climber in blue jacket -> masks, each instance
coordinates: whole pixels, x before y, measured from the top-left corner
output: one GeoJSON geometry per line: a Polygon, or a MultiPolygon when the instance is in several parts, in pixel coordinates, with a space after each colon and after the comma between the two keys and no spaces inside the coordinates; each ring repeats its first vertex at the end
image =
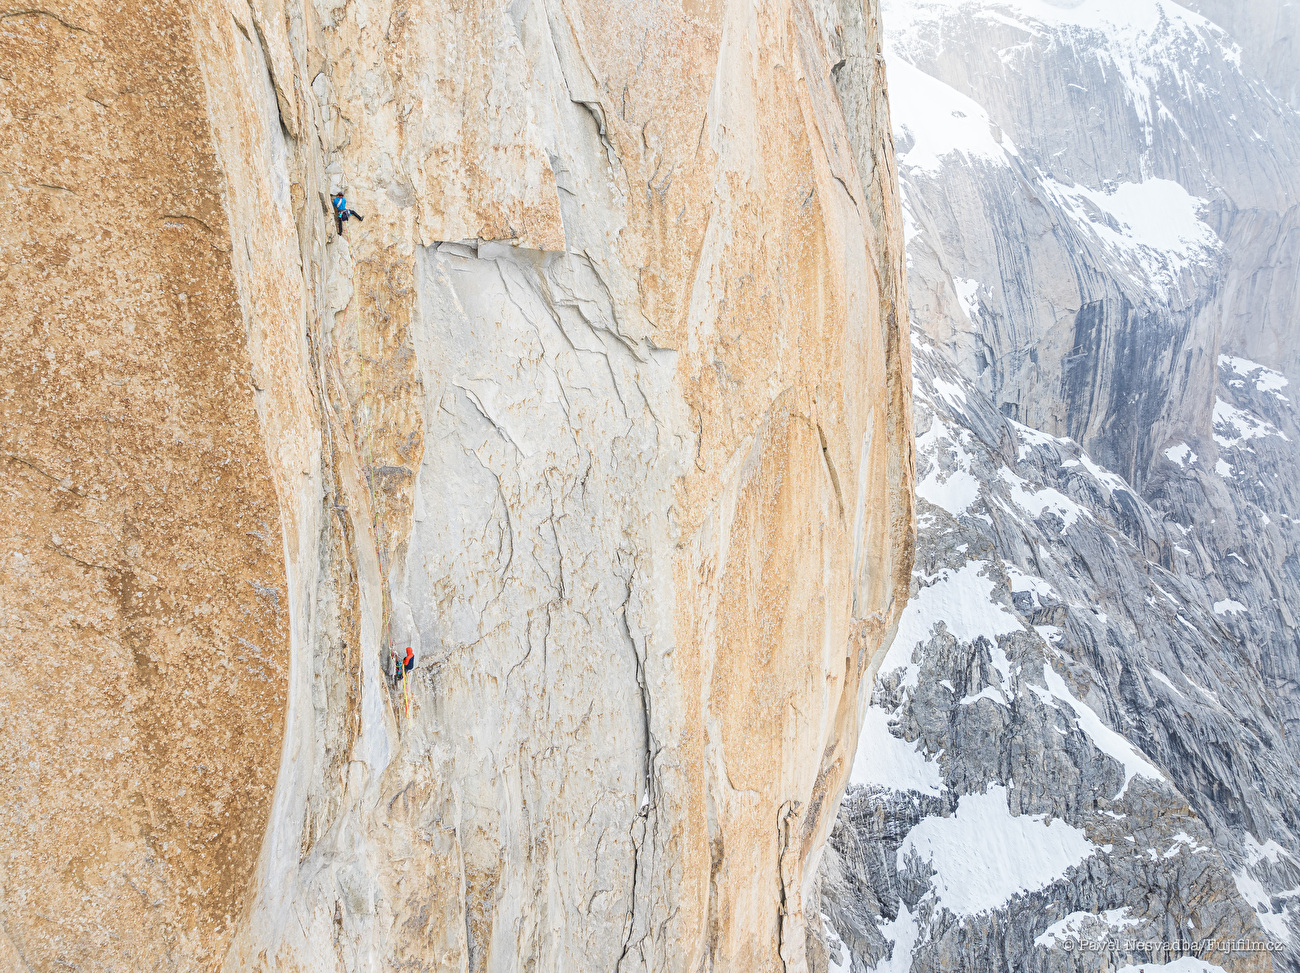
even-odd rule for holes
{"type": "Polygon", "coordinates": [[[343,228],[343,223],[350,218],[355,217],[358,221],[363,221],[363,216],[354,210],[348,208],[346,199],[344,195],[340,193],[332,196],[332,200],[338,233],[342,236],[343,228]]]}

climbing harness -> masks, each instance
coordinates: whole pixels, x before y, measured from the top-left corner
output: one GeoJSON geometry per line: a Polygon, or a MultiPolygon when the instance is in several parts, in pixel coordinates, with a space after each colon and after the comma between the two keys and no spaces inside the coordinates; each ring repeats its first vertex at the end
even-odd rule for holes
{"type": "Polygon", "coordinates": [[[353,217],[360,221],[364,221],[362,215],[347,207],[346,197],[342,193],[331,196],[336,222],[337,231],[341,235],[343,231],[343,223],[353,217]]]}

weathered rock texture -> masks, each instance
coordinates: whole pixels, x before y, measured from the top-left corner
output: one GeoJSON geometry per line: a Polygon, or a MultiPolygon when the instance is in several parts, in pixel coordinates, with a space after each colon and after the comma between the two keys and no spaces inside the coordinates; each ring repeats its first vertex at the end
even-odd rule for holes
{"type": "Polygon", "coordinates": [[[299,2],[58,4],[0,15],[4,201],[3,272],[5,497],[11,509],[2,579],[6,630],[0,953],[31,969],[801,970],[806,962],[803,906],[851,764],[868,676],[905,603],[912,559],[912,422],[901,230],[874,3],[839,3],[299,2]],[[390,647],[417,649],[410,715],[383,677],[390,647]],[[366,219],[336,234],[327,196],[340,188],[366,219]]]}
{"type": "Polygon", "coordinates": [[[4,139],[0,146],[0,192],[11,218],[0,233],[0,436],[3,440],[3,664],[0,685],[2,967],[51,971],[94,961],[112,969],[213,968],[245,904],[275,787],[283,725],[290,632],[279,510],[253,396],[219,164],[209,132],[203,77],[185,7],[164,3],[139,5],[127,18],[97,4],[7,13],[0,22],[4,139]]]}
{"type": "Polygon", "coordinates": [[[1300,884],[1295,852],[1297,758],[1270,689],[1268,673],[1241,643],[1245,616],[1190,569],[1189,532],[1164,517],[1068,439],[1057,439],[1008,420],[928,342],[920,341],[915,357],[920,522],[915,594],[875,686],[857,764],[822,866],[816,901],[850,971],[1102,971],[1174,962],[1190,954],[1232,973],[1293,968],[1287,947],[1296,915],[1288,891],[1300,884]],[[1048,870],[1067,827],[1077,830],[1077,854],[1048,870]],[[943,837],[971,832],[970,872],[943,837]],[[1003,813],[994,815],[974,799],[992,795],[1003,813]]]}

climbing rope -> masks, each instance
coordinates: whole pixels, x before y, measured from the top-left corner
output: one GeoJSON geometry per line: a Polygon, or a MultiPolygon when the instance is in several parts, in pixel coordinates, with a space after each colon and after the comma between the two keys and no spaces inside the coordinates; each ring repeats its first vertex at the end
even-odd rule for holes
{"type": "MultiPolygon", "coordinates": [[[[333,350],[334,377],[342,403],[347,412],[344,430],[350,430],[355,454],[362,464],[361,475],[369,504],[369,516],[381,578],[388,578],[388,564],[387,531],[375,488],[375,464],[371,444],[372,428],[368,436],[361,425],[373,426],[376,418],[364,404],[364,390],[360,409],[355,408],[344,387],[341,378],[343,367],[337,344],[333,350]]],[[[388,644],[390,653],[389,630],[391,609],[388,583],[381,583],[382,602],[381,606],[382,644],[388,644]]],[[[402,709],[407,720],[411,719],[413,704],[413,687],[401,658],[397,664],[402,666],[402,709]]],[[[366,358],[361,359],[361,384],[363,391],[369,377],[366,358]]],[[[359,695],[364,681],[364,665],[359,665],[357,670],[359,695]]],[[[329,398],[327,389],[322,389],[323,398],[327,404],[329,398]]],[[[386,691],[388,706],[392,707],[391,697],[386,691]]],[[[356,543],[363,543],[363,537],[356,537],[356,543]]],[[[348,211],[359,219],[361,215],[348,211]]]]}

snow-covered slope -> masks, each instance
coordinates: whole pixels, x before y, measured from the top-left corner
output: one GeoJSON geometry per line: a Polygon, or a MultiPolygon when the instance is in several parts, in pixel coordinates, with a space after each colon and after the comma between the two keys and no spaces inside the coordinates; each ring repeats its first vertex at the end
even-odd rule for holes
{"type": "Polygon", "coordinates": [[[1208,420],[1204,391],[1213,383],[1219,345],[1248,359],[1270,362],[1294,379],[1300,374],[1299,350],[1288,340],[1300,294],[1293,269],[1300,261],[1300,123],[1265,84],[1244,71],[1236,43],[1217,26],[1167,0],[1090,0],[1066,5],[1034,0],[898,0],[885,8],[896,132],[912,237],[910,286],[915,319],[1002,408],[1019,421],[1076,439],[1106,464],[1142,488],[1157,462],[1160,440],[1208,420]]]}
{"type": "MultiPolygon", "coordinates": [[[[1053,437],[1009,420],[920,335],[914,345],[919,481],[936,486],[922,492],[914,594],[881,670],[847,796],[823,867],[820,909],[852,958],[851,970],[1101,970],[1151,958],[1133,943],[1216,939],[1280,945],[1274,963],[1287,969],[1300,873],[1295,840],[1295,794],[1300,766],[1271,693],[1269,672],[1247,653],[1235,630],[1250,616],[1191,571],[1194,533],[1167,519],[1069,439],[1053,437]],[[1115,940],[1118,947],[1079,954],[1081,941],[1115,940]],[[975,481],[974,495],[944,486],[975,481]]],[[[1221,967],[1240,970],[1244,952],[1221,967]]]]}
{"type": "Polygon", "coordinates": [[[1294,620],[1300,609],[1299,397],[1300,119],[1261,70],[1254,39],[1168,0],[892,0],[883,12],[908,243],[917,409],[919,540],[912,600],[881,671],[866,722],[893,738],[861,749],[821,875],[829,964],[848,970],[1300,970],[1300,653],[1294,620]],[[1202,942],[1200,949],[1143,949],[1141,943],[1202,942]],[[1203,941],[1232,939],[1232,951],[1205,948],[1203,941]]]}

